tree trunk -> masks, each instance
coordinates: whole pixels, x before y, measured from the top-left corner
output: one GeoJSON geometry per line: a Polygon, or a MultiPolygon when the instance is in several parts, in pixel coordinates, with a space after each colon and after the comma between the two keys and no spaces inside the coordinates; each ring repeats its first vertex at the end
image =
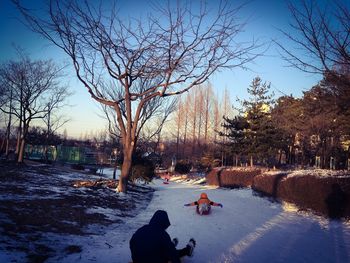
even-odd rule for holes
{"type": "Polygon", "coordinates": [[[22,138],[21,137],[19,150],[18,157],[18,163],[23,163],[24,156],[25,140],[26,139],[22,138]]]}
{"type": "Polygon", "coordinates": [[[187,139],[187,125],[188,117],[187,112],[186,110],[185,117],[185,121],[184,125],[185,125],[184,129],[184,133],[183,146],[183,157],[185,157],[185,153],[186,153],[185,151],[187,139]]]}
{"type": "MultiPolygon", "coordinates": [[[[0,152],[1,155],[1,152],[2,154],[4,147],[6,151],[6,145],[7,140],[5,139],[3,139],[1,143],[0,152]]],[[[7,151],[4,152],[6,152],[6,157],[7,155],[7,151]]]]}
{"type": "Polygon", "coordinates": [[[132,162],[132,160],[133,146],[128,146],[124,145],[124,154],[123,161],[121,169],[121,174],[119,178],[119,182],[117,188],[117,192],[127,193],[127,186],[128,178],[131,172],[132,162]]]}
{"type": "Polygon", "coordinates": [[[6,134],[6,145],[5,154],[6,158],[8,158],[9,152],[9,147],[10,137],[12,121],[12,91],[11,89],[10,102],[10,111],[8,124],[6,134]]]}
{"type": "Polygon", "coordinates": [[[22,134],[21,129],[21,127],[19,127],[17,133],[17,137],[16,148],[15,153],[18,157],[20,151],[21,139],[21,132],[22,134]]]}
{"type": "Polygon", "coordinates": [[[6,141],[5,155],[6,157],[7,158],[9,154],[9,148],[10,140],[9,136],[7,136],[6,141]]]}

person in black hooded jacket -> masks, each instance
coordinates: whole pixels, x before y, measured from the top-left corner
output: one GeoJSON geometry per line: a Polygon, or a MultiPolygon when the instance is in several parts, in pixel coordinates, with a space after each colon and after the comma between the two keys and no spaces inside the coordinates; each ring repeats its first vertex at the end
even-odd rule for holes
{"type": "Polygon", "coordinates": [[[170,225],[170,222],[166,211],[158,210],[152,217],[149,224],[143,226],[134,233],[130,241],[130,247],[133,263],[165,263],[169,262],[176,263],[180,263],[180,258],[186,255],[191,256],[193,248],[195,245],[195,241],[191,239],[189,244],[184,248],[178,251],[175,247],[176,245],[172,242],[170,237],[166,230],[170,225]]]}

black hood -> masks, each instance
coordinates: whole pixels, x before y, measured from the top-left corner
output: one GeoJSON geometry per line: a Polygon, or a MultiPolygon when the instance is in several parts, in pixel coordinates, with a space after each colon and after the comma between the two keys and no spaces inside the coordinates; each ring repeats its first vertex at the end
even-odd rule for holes
{"type": "Polygon", "coordinates": [[[153,226],[156,226],[161,228],[165,230],[166,229],[170,226],[170,222],[166,211],[161,210],[157,210],[151,219],[149,224],[153,226]]]}

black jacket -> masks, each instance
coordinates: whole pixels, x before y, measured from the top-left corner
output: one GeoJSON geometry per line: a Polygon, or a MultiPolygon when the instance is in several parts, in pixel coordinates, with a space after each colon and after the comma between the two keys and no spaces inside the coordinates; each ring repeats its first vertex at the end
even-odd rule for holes
{"type": "Polygon", "coordinates": [[[130,248],[132,256],[133,263],[166,263],[170,261],[173,263],[181,263],[179,258],[175,247],[169,235],[165,230],[170,226],[170,222],[168,216],[166,212],[161,210],[157,210],[151,219],[149,224],[142,227],[137,230],[132,237],[130,241],[130,248]]]}

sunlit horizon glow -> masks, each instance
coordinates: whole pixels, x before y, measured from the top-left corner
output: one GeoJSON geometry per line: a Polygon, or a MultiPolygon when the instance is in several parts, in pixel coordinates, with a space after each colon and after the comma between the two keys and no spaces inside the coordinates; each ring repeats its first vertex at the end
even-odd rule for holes
{"type": "MultiPolygon", "coordinates": [[[[232,105],[236,98],[246,98],[247,94],[246,90],[254,77],[259,76],[264,81],[271,83],[271,89],[277,97],[284,95],[292,95],[296,97],[301,97],[304,91],[308,90],[320,80],[322,76],[306,74],[288,66],[281,57],[276,46],[272,42],[272,40],[284,41],[281,32],[277,29],[288,30],[290,21],[290,17],[286,2],[278,0],[265,1],[257,0],[248,3],[240,14],[242,19],[247,20],[247,24],[242,36],[246,40],[258,39],[269,47],[263,56],[258,58],[248,66],[248,70],[238,69],[230,71],[217,72],[210,80],[214,91],[221,97],[225,88],[229,90],[232,105]]],[[[20,15],[10,0],[0,2],[0,48],[1,52],[0,63],[16,58],[16,52],[12,45],[20,46],[32,59],[51,59],[61,65],[70,63],[69,58],[59,49],[31,31],[19,21],[20,15]]],[[[64,109],[64,114],[72,120],[59,130],[61,134],[66,130],[69,137],[78,138],[87,134],[103,130],[107,124],[103,117],[98,105],[89,95],[87,91],[77,79],[74,74],[73,70],[67,67],[66,82],[74,93],[68,100],[68,104],[73,105],[64,109]]],[[[130,17],[141,12],[144,13],[150,10],[149,1],[118,1],[120,14],[130,17]]],[[[35,1],[25,0],[24,6],[39,10],[43,5],[42,1],[35,1]]],[[[210,1],[210,5],[216,4],[220,1],[210,1]]],[[[326,5],[329,1],[319,1],[326,5]]],[[[236,1],[240,3],[244,1],[236,1]]]]}

